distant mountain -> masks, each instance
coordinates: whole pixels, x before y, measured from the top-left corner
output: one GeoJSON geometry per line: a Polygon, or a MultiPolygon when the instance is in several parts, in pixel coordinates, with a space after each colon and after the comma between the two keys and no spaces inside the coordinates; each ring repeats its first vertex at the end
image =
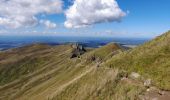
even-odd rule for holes
{"type": "Polygon", "coordinates": [[[168,90],[170,90],[170,32],[168,32],[163,35],[151,41],[133,49],[129,49],[119,44],[113,43],[108,44],[99,48],[85,48],[80,45],[64,44],[66,45],[51,46],[44,44],[35,44],[31,45],[0,52],[0,100],[68,100],[139,100],[150,100],[154,98],[158,100],[169,100],[170,94],[168,90]],[[77,56],[72,57],[73,53],[77,56]]]}

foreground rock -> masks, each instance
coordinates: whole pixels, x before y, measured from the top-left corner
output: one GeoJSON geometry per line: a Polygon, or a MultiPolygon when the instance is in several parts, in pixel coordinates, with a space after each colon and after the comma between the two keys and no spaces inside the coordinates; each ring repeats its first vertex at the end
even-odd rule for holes
{"type": "Polygon", "coordinates": [[[144,81],[144,86],[148,88],[151,86],[152,82],[152,80],[150,79],[148,79],[144,81]]]}
{"type": "Polygon", "coordinates": [[[133,79],[138,79],[140,76],[141,75],[135,72],[132,72],[129,77],[133,79]]]}

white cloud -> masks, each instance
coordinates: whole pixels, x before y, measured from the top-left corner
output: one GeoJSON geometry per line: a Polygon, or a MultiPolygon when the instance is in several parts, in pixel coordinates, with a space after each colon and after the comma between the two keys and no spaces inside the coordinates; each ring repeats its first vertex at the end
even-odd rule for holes
{"type": "Polygon", "coordinates": [[[63,4],[61,0],[0,0],[0,26],[3,26],[8,28],[12,28],[27,27],[36,25],[39,21],[37,20],[40,20],[36,18],[36,15],[45,13],[46,14],[52,14],[61,13],[62,11],[62,6],[63,4]]]}
{"type": "Polygon", "coordinates": [[[88,26],[93,24],[105,22],[120,21],[122,17],[123,17],[127,14],[121,10],[118,5],[116,1],[114,0],[75,0],[72,6],[65,12],[66,16],[66,20],[67,19],[64,24],[65,24],[65,27],[70,28],[78,28],[88,26]]]}
{"type": "Polygon", "coordinates": [[[56,28],[57,25],[54,23],[48,20],[41,20],[40,23],[44,25],[48,28],[56,28]]]}

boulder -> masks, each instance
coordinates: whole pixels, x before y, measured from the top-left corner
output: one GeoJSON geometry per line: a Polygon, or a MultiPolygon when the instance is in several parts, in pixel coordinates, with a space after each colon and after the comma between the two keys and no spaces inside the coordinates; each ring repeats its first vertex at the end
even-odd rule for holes
{"type": "Polygon", "coordinates": [[[151,79],[148,79],[144,81],[144,86],[149,88],[150,87],[152,83],[151,79]]]}
{"type": "Polygon", "coordinates": [[[165,95],[165,92],[160,90],[158,92],[159,95],[165,95]]]}
{"type": "Polygon", "coordinates": [[[141,75],[135,72],[132,72],[129,77],[133,79],[138,79],[140,76],[141,75]]]}

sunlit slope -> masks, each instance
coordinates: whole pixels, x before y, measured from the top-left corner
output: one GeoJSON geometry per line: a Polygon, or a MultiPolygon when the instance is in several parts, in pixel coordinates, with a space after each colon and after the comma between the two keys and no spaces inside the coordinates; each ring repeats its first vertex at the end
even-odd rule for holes
{"type": "MultiPolygon", "coordinates": [[[[71,46],[67,45],[63,45],[55,47],[49,47],[49,45],[46,49],[46,45],[42,45],[36,44],[36,45],[20,48],[16,50],[6,51],[8,52],[2,53],[1,52],[2,57],[4,56],[3,60],[1,60],[1,65],[0,81],[1,85],[0,89],[0,93],[1,97],[3,95],[7,96],[11,98],[11,97],[23,94],[23,93],[31,88],[40,84],[46,81],[55,75],[55,74],[60,72],[60,71],[65,69],[76,62],[71,62],[68,60],[70,55],[69,55],[71,51],[71,46]],[[5,57],[4,55],[6,55],[10,54],[10,56],[9,57],[5,57]]],[[[8,97],[3,97],[6,98],[8,97]]]]}
{"type": "Polygon", "coordinates": [[[20,48],[14,49],[8,50],[10,51],[2,52],[0,54],[0,85],[3,85],[21,77],[24,75],[34,72],[37,70],[39,70],[46,65],[51,64],[49,63],[53,62],[53,58],[54,59],[60,60],[56,58],[62,56],[63,58],[67,56],[66,55],[62,55],[63,53],[69,51],[67,50],[72,49],[68,46],[58,46],[57,48],[53,48],[49,46],[42,44],[36,44],[34,45],[28,46],[20,48]]]}
{"type": "Polygon", "coordinates": [[[148,87],[144,86],[144,81],[147,79],[152,79],[152,86],[150,87],[156,86],[156,88],[160,88],[166,90],[170,90],[170,32],[168,32],[163,35],[151,41],[133,49],[126,51],[126,49],[120,45],[113,43],[111,43],[100,48],[87,50],[86,52],[79,56],[72,58],[70,57],[75,49],[72,45],[49,46],[44,44],[36,44],[6,51],[0,53],[0,100],[66,100],[138,100],[140,95],[145,93],[148,87]],[[130,77],[131,72],[139,73],[142,76],[138,79],[134,79],[130,77]]]}
{"type": "MultiPolygon", "coordinates": [[[[72,59],[70,58],[72,50],[73,49],[71,45],[62,45],[54,47],[42,44],[34,44],[36,45],[32,45],[20,48],[14,49],[9,50],[4,52],[1,52],[0,57],[1,61],[0,62],[0,98],[3,99],[14,99],[27,100],[28,98],[34,100],[42,100],[57,98],[58,94],[59,94],[64,90],[71,85],[76,83],[78,80],[82,80],[82,78],[86,76],[92,72],[96,75],[98,73],[95,71],[97,68],[98,59],[95,59],[89,62],[87,57],[92,57],[95,52],[95,57],[97,58],[101,58],[100,62],[101,64],[104,60],[102,59],[108,59],[107,55],[109,55],[113,52],[120,51],[124,50],[116,44],[110,44],[105,46],[98,49],[95,49],[88,52],[81,56],[81,58],[74,58],[72,59]],[[101,57],[100,52],[104,52],[101,57]]],[[[100,81],[96,79],[96,82],[101,82],[101,84],[107,83],[103,81],[105,81],[106,80],[101,80],[101,76],[107,80],[114,80],[114,77],[115,77],[117,72],[115,72],[115,74],[113,69],[107,70],[109,69],[103,69],[104,73],[99,74],[98,78],[100,78],[100,81]],[[108,73],[109,75],[106,74],[108,73]],[[112,74],[114,75],[113,77],[112,74]]],[[[89,81],[90,82],[92,80],[87,80],[87,82],[89,81]]],[[[91,86],[90,83],[89,86],[91,86]]],[[[95,76],[94,77],[95,80],[95,76]]]]}
{"type": "Polygon", "coordinates": [[[108,61],[107,61],[105,65],[112,68],[117,68],[125,70],[131,72],[137,72],[141,74],[145,77],[150,78],[153,80],[153,84],[161,88],[166,90],[170,90],[170,32],[168,32],[160,36],[153,40],[138,47],[130,51],[119,54],[115,56],[111,59],[108,61]]]}

